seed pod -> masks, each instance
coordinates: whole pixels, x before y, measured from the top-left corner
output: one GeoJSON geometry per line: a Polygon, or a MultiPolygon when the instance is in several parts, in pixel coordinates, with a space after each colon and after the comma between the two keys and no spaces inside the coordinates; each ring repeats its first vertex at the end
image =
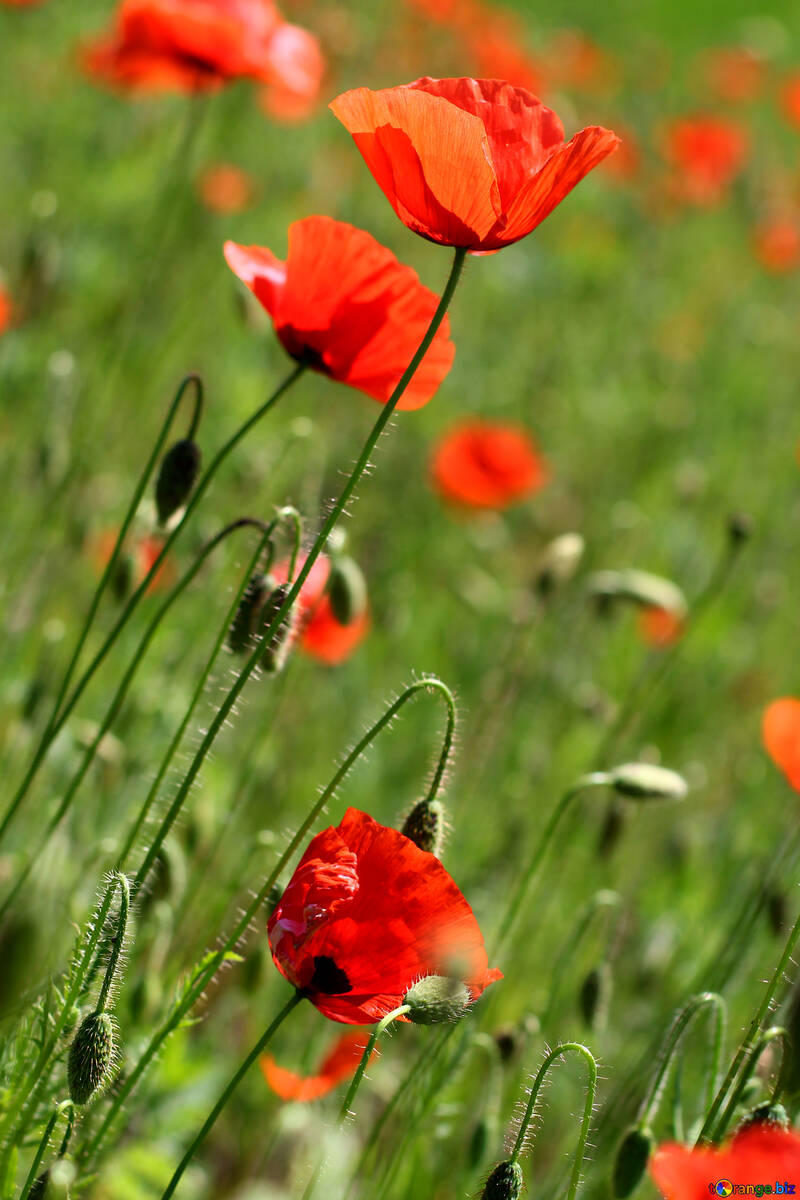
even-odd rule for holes
{"type": "Polygon", "coordinates": [[[589,972],[580,988],[579,997],[579,1007],[585,1025],[592,1030],[602,1030],[606,1026],[613,982],[611,967],[607,961],[603,961],[589,972]]]}
{"type": "Polygon", "coordinates": [[[628,763],[613,769],[610,773],[610,783],[616,792],[629,798],[640,800],[682,800],[688,792],[688,785],[685,779],[675,771],[646,763],[628,763]]]}
{"type": "Polygon", "coordinates": [[[439,800],[421,800],[412,809],[406,818],[401,828],[401,833],[412,841],[420,849],[431,853],[438,857],[440,856],[444,827],[444,808],[439,800]]]}
{"type": "Polygon", "coordinates": [[[497,1164],[488,1177],[481,1195],[481,1200],[517,1200],[521,1195],[524,1181],[522,1169],[518,1162],[508,1160],[497,1164]]]}
{"type": "Polygon", "coordinates": [[[783,1104],[767,1101],[758,1105],[744,1115],[737,1128],[736,1133],[755,1126],[776,1128],[787,1130],[790,1124],[788,1115],[783,1104]]]}
{"type": "Polygon", "coordinates": [[[192,491],[200,468],[202,457],[200,449],[194,441],[189,439],[182,439],[173,445],[162,460],[156,484],[156,503],[159,523],[163,525],[173,514],[186,503],[192,491]]]}
{"type": "Polygon", "coordinates": [[[553,539],[545,548],[539,560],[534,586],[540,595],[548,595],[557,587],[569,581],[576,572],[585,549],[584,537],[577,533],[567,533],[553,539]]]}
{"type": "Polygon", "coordinates": [[[111,1063],[114,1045],[112,1020],[106,1012],[92,1012],[84,1018],[70,1047],[67,1072],[70,1096],[74,1104],[85,1105],[106,1079],[111,1063]]]}
{"type": "Polygon", "coordinates": [[[624,1136],[617,1151],[613,1168],[612,1183],[612,1195],[615,1200],[625,1200],[637,1187],[645,1175],[649,1161],[655,1147],[655,1139],[649,1127],[636,1127],[630,1128],[624,1136]]]}
{"type": "Polygon", "coordinates": [[[243,594],[228,634],[228,646],[235,653],[242,654],[254,649],[256,632],[259,627],[259,619],[265,602],[274,584],[269,577],[257,572],[250,580],[243,594]]]}
{"type": "Polygon", "coordinates": [[[367,586],[363,573],[355,560],[348,556],[337,556],[333,561],[328,580],[327,587],[332,613],[339,623],[346,626],[351,624],[364,614],[367,606],[367,586]]]}
{"type": "Polygon", "coordinates": [[[424,1025],[458,1021],[464,1016],[471,1001],[471,995],[468,987],[458,979],[432,975],[423,978],[416,982],[403,999],[403,1004],[410,1005],[410,1011],[406,1015],[411,1022],[424,1025]]]}

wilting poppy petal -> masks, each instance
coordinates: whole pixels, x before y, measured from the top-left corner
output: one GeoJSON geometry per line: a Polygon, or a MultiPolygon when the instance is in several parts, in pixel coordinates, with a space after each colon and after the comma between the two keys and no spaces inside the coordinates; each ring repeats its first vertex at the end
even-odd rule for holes
{"type": "Polygon", "coordinates": [[[342,94],[329,107],[350,132],[373,175],[400,219],[413,231],[435,242],[476,251],[497,250],[529,234],[585,175],[619,145],[617,135],[598,127],[587,128],[565,145],[560,119],[531,93],[501,81],[464,78],[438,80],[425,77],[405,86],[377,91],[361,88],[342,94]]]}
{"type": "Polygon", "coordinates": [[[382,826],[358,810],[349,809],[338,827],[325,830],[313,838],[270,919],[267,930],[273,958],[280,972],[306,995],[326,1017],[348,1024],[372,1024],[400,1005],[413,983],[423,976],[457,974],[469,986],[473,1001],[502,974],[489,969],[483,939],[471,908],[441,863],[394,829],[382,826]]]}
{"type": "MultiPolygon", "coordinates": [[[[328,376],[362,391],[382,403],[388,400],[422,339],[438,304],[436,296],[421,285],[415,272],[398,262],[394,255],[362,230],[320,215],[293,223],[289,230],[289,254],[284,264],[267,249],[225,243],[225,256],[229,266],[252,291],[272,317],[277,336],[289,354],[328,376]]],[[[446,317],[420,366],[397,407],[413,410],[428,402],[449,370],[455,352],[446,317]]]]}
{"type": "MultiPolygon", "coordinates": [[[[305,1102],[320,1098],[334,1089],[339,1083],[353,1075],[360,1062],[369,1041],[369,1033],[346,1033],[338,1037],[321,1064],[318,1072],[310,1076],[302,1076],[278,1065],[270,1055],[264,1055],[259,1062],[268,1086],[283,1100],[305,1102]]],[[[370,1056],[370,1061],[377,1057],[377,1047],[370,1056]]]]}
{"type": "Polygon", "coordinates": [[[496,422],[473,420],[458,425],[445,436],[435,450],[432,463],[432,474],[437,489],[444,498],[474,508],[501,509],[539,490],[549,480],[549,471],[534,442],[524,428],[496,422]]]}
{"type": "Polygon", "coordinates": [[[719,1149],[692,1149],[679,1145],[664,1145],[658,1149],[651,1160],[650,1174],[666,1200],[707,1200],[712,1186],[721,1181],[742,1184],[751,1184],[777,1180],[795,1180],[800,1174],[800,1137],[796,1132],[761,1126],[747,1129],[737,1136],[726,1146],[719,1149]]]}
{"type": "Polygon", "coordinates": [[[763,741],[768,754],[775,764],[784,774],[792,787],[800,792],[800,699],[787,697],[774,700],[764,712],[762,724],[763,741]]]}

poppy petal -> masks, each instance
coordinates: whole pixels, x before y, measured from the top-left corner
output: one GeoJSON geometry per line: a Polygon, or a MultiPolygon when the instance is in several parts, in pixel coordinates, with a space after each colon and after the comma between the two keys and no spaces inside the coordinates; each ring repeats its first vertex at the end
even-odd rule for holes
{"type": "Polygon", "coordinates": [[[762,728],[764,745],[770,757],[784,774],[792,787],[800,792],[800,699],[785,697],[773,701],[764,712],[762,728]]]}
{"type": "Polygon", "coordinates": [[[244,246],[229,240],[224,243],[223,251],[227,264],[255,295],[270,315],[275,315],[279,309],[280,298],[286,283],[286,265],[278,260],[269,250],[256,246],[244,246]]]}

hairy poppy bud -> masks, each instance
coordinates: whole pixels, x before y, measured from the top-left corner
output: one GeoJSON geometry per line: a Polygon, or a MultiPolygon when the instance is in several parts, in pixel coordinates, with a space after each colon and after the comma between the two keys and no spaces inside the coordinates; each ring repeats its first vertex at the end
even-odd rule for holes
{"type": "Polygon", "coordinates": [[[536,590],[543,595],[548,594],[556,587],[569,581],[577,569],[584,552],[585,544],[583,537],[576,533],[567,533],[555,538],[546,546],[539,560],[535,583],[536,590]]]}
{"type": "MultiPolygon", "coordinates": [[[[295,627],[295,607],[293,606],[283,617],[266,646],[259,665],[263,671],[274,674],[280,672],[285,664],[292,643],[295,627]]],[[[285,602],[292,587],[288,582],[274,588],[264,604],[259,621],[259,631],[265,633],[285,602]]]]}
{"type": "MultiPolygon", "coordinates": [[[[228,647],[236,653],[248,653],[253,650],[259,637],[267,630],[285,601],[290,589],[289,583],[277,584],[272,575],[255,574],[251,579],[243,595],[228,635],[228,647]]],[[[260,664],[261,669],[270,673],[278,673],[284,665],[291,643],[294,630],[294,608],[280,622],[263,654],[260,664]]]]}
{"type": "Polygon", "coordinates": [[[441,846],[444,828],[444,808],[439,800],[421,800],[412,809],[406,818],[401,828],[401,833],[409,839],[422,850],[440,856],[441,846]]]}
{"type": "Polygon", "coordinates": [[[464,1016],[471,1001],[471,996],[468,986],[459,980],[442,976],[432,975],[418,980],[404,997],[403,1004],[409,1006],[408,1019],[415,1023],[427,1025],[445,1022],[456,1022],[464,1016]]]}
{"type": "Polygon", "coordinates": [[[156,484],[156,504],[159,523],[163,525],[189,498],[199,471],[202,457],[200,449],[194,441],[189,439],[182,439],[173,445],[162,460],[156,484]]]}
{"type": "Polygon", "coordinates": [[[655,1139],[650,1129],[646,1127],[632,1127],[624,1136],[617,1151],[612,1173],[612,1195],[615,1200],[625,1200],[636,1188],[644,1177],[651,1156],[655,1147],[655,1139]]]}
{"type": "Polygon", "coordinates": [[[605,1028],[613,983],[610,964],[604,961],[590,971],[584,980],[579,993],[579,1006],[582,1018],[586,1026],[593,1031],[605,1028]]]}
{"type": "Polygon", "coordinates": [[[258,572],[250,580],[243,594],[228,634],[228,646],[235,653],[241,654],[253,649],[255,644],[254,638],[259,625],[259,620],[264,604],[275,584],[270,577],[258,572]]]}
{"type": "Polygon", "coordinates": [[[113,1028],[110,1016],[105,1012],[92,1012],[84,1018],[70,1047],[67,1072],[70,1096],[74,1104],[85,1105],[105,1080],[111,1063],[114,1045],[113,1028]]]}
{"type": "Polygon", "coordinates": [[[339,623],[346,626],[351,624],[363,615],[367,606],[367,586],[362,572],[355,560],[348,556],[338,556],[333,560],[327,586],[332,613],[339,623]]]}
{"type": "Polygon", "coordinates": [[[50,1170],[47,1169],[35,1179],[28,1193],[28,1200],[44,1200],[48,1192],[50,1180],[50,1170]]]}
{"type": "Polygon", "coordinates": [[[610,783],[616,792],[627,797],[640,800],[682,800],[688,792],[688,785],[685,779],[675,771],[646,763],[628,763],[615,768],[610,773],[610,783]]]}
{"type": "Polygon", "coordinates": [[[481,1195],[481,1200],[517,1200],[521,1195],[524,1181],[522,1169],[518,1162],[508,1160],[498,1164],[489,1175],[481,1195]]]}
{"type": "Polygon", "coordinates": [[[760,1104],[745,1114],[739,1124],[736,1131],[737,1134],[755,1126],[766,1126],[787,1130],[790,1124],[788,1115],[783,1104],[768,1101],[760,1104]]]}

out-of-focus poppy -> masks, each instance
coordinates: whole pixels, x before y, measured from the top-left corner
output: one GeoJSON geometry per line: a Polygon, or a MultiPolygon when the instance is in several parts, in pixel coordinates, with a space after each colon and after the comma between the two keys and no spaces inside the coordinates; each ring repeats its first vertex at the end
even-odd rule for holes
{"type": "Polygon", "coordinates": [[[14,308],[9,294],[5,288],[0,283],[0,334],[6,331],[12,324],[14,313],[14,308]]]}
{"type": "MultiPolygon", "coordinates": [[[[129,546],[123,548],[116,565],[115,579],[111,582],[123,595],[129,586],[138,587],[151,570],[163,547],[163,541],[154,535],[143,535],[133,539],[129,546]]],[[[111,557],[118,534],[115,529],[106,529],[93,536],[88,543],[88,552],[98,574],[102,572],[111,557]]],[[[175,568],[168,558],[158,570],[148,587],[148,594],[168,587],[175,581],[175,568]]]]}
{"type": "Polygon", "coordinates": [[[800,792],[800,699],[785,696],[770,703],[763,714],[762,733],[765,749],[776,766],[783,772],[791,786],[800,792]]]}
{"type": "Polygon", "coordinates": [[[253,179],[247,172],[234,164],[220,163],[208,167],[202,172],[197,182],[198,191],[204,205],[212,212],[223,214],[238,213],[248,208],[253,204],[255,189],[253,179]]]}
{"type": "Polygon", "coordinates": [[[483,78],[501,80],[537,95],[545,88],[547,76],[544,65],[533,57],[525,48],[525,32],[521,22],[506,13],[500,13],[493,7],[480,10],[464,32],[463,39],[474,60],[478,75],[483,78]]]}
{"type": "Polygon", "coordinates": [[[777,273],[792,271],[800,265],[800,220],[790,216],[776,216],[759,225],[754,232],[753,241],[754,249],[757,259],[767,270],[777,273]]]}
{"type": "MultiPolygon", "coordinates": [[[[226,261],[237,276],[248,286],[272,318],[276,333],[287,352],[299,361],[384,403],[388,400],[424,336],[438,303],[437,297],[420,283],[416,274],[364,231],[322,215],[294,222],[289,229],[289,251],[286,263],[280,261],[267,249],[227,242],[224,249],[226,261]]],[[[455,351],[446,317],[398,406],[402,410],[418,409],[430,399],[450,368],[455,351]]]]}
{"type": "Polygon", "coordinates": [[[796,1179],[800,1173],[800,1137],[797,1132],[764,1125],[746,1129],[735,1137],[728,1145],[718,1149],[705,1148],[693,1149],[679,1145],[663,1145],[655,1153],[650,1164],[650,1174],[666,1200],[708,1200],[710,1188],[719,1181],[750,1183],[755,1181],[796,1179]]]}
{"type": "MultiPolygon", "coordinates": [[[[337,1038],[332,1048],[324,1058],[316,1074],[303,1076],[278,1065],[269,1053],[261,1057],[260,1064],[265,1079],[271,1090],[284,1100],[302,1102],[312,1101],[328,1094],[341,1082],[353,1075],[366,1049],[370,1034],[360,1033],[346,1033],[337,1038]]],[[[378,1055],[376,1048],[370,1056],[370,1062],[378,1055]]]]}
{"type": "Polygon", "coordinates": [[[700,205],[713,204],[723,199],[730,185],[744,167],[749,145],[746,131],[739,123],[716,117],[699,116],[677,120],[668,125],[665,135],[665,154],[677,173],[676,194],[688,202],[700,205]]]}
{"type": "Polygon", "coordinates": [[[782,106],[787,119],[796,127],[800,128],[800,72],[786,80],[781,91],[782,106]]]}
{"type": "Polygon", "coordinates": [[[328,828],[313,838],[268,923],[269,944],[277,967],[328,1018],[348,1024],[372,1024],[399,1006],[410,989],[419,979],[430,975],[457,976],[468,986],[472,1002],[502,973],[489,967],[481,932],[470,906],[439,860],[397,831],[380,825],[363,812],[350,808],[337,828],[328,828]]]}
{"type": "Polygon", "coordinates": [[[413,231],[440,244],[480,251],[497,250],[526,236],[535,229],[585,176],[615,149],[620,139],[609,130],[594,126],[580,131],[566,144],[560,119],[529,92],[497,80],[422,78],[408,85],[377,91],[361,88],[341,94],[329,106],[352,135],[363,158],[400,220],[413,231]]]}
{"type": "Polygon", "coordinates": [[[548,50],[548,61],[551,65],[554,85],[596,94],[612,92],[619,84],[619,68],[613,56],[587,36],[583,31],[568,29],[557,32],[548,50]]]}
{"type": "Polygon", "coordinates": [[[213,89],[237,77],[249,77],[267,83],[280,82],[283,57],[274,38],[280,37],[283,20],[272,0],[122,0],[113,32],[86,47],[84,59],[88,71],[107,83],[125,90],[157,91],[166,90],[193,91],[213,89]]]}
{"type": "Polygon", "coordinates": [[[432,476],[437,489],[445,499],[470,507],[484,509],[503,509],[542,488],[549,481],[549,469],[528,432],[520,426],[481,420],[471,420],[456,425],[441,441],[435,449],[432,461],[432,476]]]}
{"type": "MultiPolygon", "coordinates": [[[[327,591],[332,565],[326,555],[319,555],[301,588],[298,600],[299,615],[297,633],[301,649],[312,657],[330,666],[338,665],[348,659],[369,632],[370,620],[368,607],[354,616],[353,620],[345,625],[335,617],[327,591]]],[[[273,569],[272,574],[276,581],[283,582],[288,579],[288,562],[283,562],[273,569]]]]}
{"type": "Polygon", "coordinates": [[[673,644],[679,640],[685,629],[685,619],[678,614],[667,609],[655,606],[648,606],[637,612],[637,629],[641,638],[650,645],[659,648],[664,648],[673,644]]]}
{"type": "Polygon", "coordinates": [[[763,59],[748,48],[740,46],[721,48],[710,52],[706,57],[705,69],[709,90],[714,97],[729,103],[740,103],[756,99],[763,88],[765,77],[765,64],[763,59]]]}
{"type": "Polygon", "coordinates": [[[274,119],[290,123],[305,120],[312,112],[318,100],[326,64],[318,39],[304,28],[285,22],[276,30],[270,42],[271,82],[261,93],[260,103],[262,110],[274,119]]]}

